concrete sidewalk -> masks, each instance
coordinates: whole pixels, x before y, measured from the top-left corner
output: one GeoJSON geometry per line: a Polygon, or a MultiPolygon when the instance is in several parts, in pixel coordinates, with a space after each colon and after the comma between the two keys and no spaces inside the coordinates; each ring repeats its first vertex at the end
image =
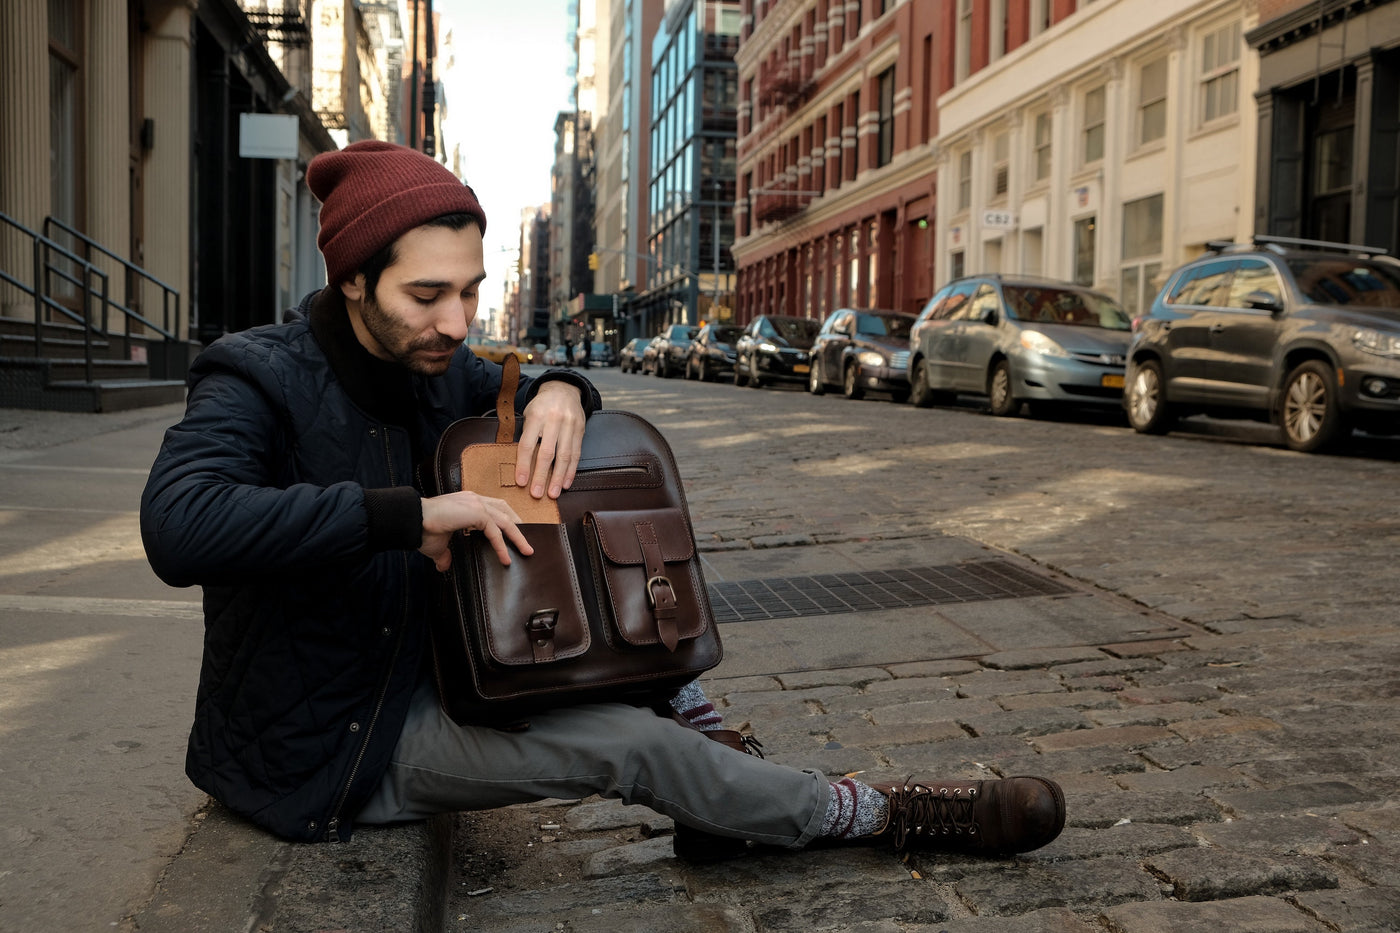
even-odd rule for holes
{"type": "MultiPolygon", "coordinates": [[[[713,867],[688,866],[671,857],[668,820],[607,801],[545,803],[362,832],[345,846],[284,845],[213,807],[182,775],[201,639],[197,592],[167,589],[148,570],[136,530],[136,501],[164,426],[179,416],[177,408],[102,416],[0,411],[0,801],[0,932],[59,933],[70,931],[561,931],[1011,931],[1373,931],[1400,930],[1400,717],[1395,716],[1400,633],[1393,611],[1313,619],[1311,610],[1259,617],[1228,608],[1229,592],[1216,590],[1213,614],[1190,621],[1093,585],[1093,547],[1077,555],[1085,570],[1072,578],[1049,568],[1039,554],[1070,554],[1082,528],[1047,533],[1017,554],[911,521],[897,523],[844,488],[825,489],[817,523],[789,520],[799,495],[784,487],[784,451],[749,458],[740,477],[717,444],[735,415],[714,408],[715,428],[659,406],[635,378],[604,390],[612,405],[655,412],[683,464],[728,657],[705,682],[732,726],[750,723],[773,761],[886,778],[1040,773],[1059,779],[1069,795],[1069,828],[1048,848],[1004,863],[920,855],[905,861],[871,848],[759,854],[713,867]]],[[[1224,564],[1235,542],[1221,539],[1200,556],[1224,564]]],[[[743,407],[749,393],[687,385],[743,407]]],[[[988,450],[1003,422],[975,424],[988,450]]],[[[968,498],[945,468],[948,495],[968,498]]],[[[773,407],[808,401],[775,393],[773,407]]]]}

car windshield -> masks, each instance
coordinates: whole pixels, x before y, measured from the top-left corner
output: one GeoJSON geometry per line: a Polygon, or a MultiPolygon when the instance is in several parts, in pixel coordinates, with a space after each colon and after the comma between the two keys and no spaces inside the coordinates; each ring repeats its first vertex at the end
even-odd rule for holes
{"type": "Polygon", "coordinates": [[[820,322],[813,319],[799,318],[770,317],[765,320],[763,330],[771,335],[777,335],[789,340],[814,337],[820,328],[820,322]]]}
{"type": "Polygon", "coordinates": [[[1291,258],[1286,261],[1301,291],[1311,300],[1320,303],[1400,310],[1400,271],[1382,263],[1338,257],[1334,258],[1291,258]]]}
{"type": "Polygon", "coordinates": [[[857,333],[872,336],[888,336],[901,339],[908,339],[913,319],[904,315],[890,314],[860,313],[857,317],[857,333]]]}
{"type": "Polygon", "coordinates": [[[713,327],[711,334],[713,341],[726,344],[731,344],[735,342],[742,331],[741,328],[734,326],[713,327]]]}
{"type": "Polygon", "coordinates": [[[698,328],[681,325],[675,325],[670,328],[668,334],[668,339],[675,341],[693,340],[698,332],[698,328]]]}
{"type": "Polygon", "coordinates": [[[1013,317],[1027,321],[1097,327],[1115,330],[1131,330],[1131,321],[1121,307],[1105,296],[1093,292],[1054,287],[1006,285],[1003,290],[1008,309],[1013,317]]]}

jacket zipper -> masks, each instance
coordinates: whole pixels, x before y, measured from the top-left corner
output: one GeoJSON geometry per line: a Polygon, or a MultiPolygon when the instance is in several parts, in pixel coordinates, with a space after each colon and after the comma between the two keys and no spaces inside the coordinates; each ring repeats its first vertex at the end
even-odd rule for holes
{"type": "MultiPolygon", "coordinates": [[[[331,816],[326,826],[325,839],[330,842],[342,842],[339,834],[340,812],[349,794],[374,732],[401,649],[404,633],[408,620],[407,589],[405,584],[399,625],[391,658],[384,677],[380,685],[374,709],[348,778],[333,808],[331,816]]],[[[396,480],[388,429],[381,425],[377,430],[381,433],[391,487],[396,484],[396,480]]],[[[403,577],[406,584],[409,574],[408,556],[405,551],[402,555],[403,577]]]]}

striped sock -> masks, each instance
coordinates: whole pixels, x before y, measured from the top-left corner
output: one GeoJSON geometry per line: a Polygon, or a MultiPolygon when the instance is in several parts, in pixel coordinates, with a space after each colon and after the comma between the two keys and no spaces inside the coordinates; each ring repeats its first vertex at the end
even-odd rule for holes
{"type": "Polygon", "coordinates": [[[871,835],[883,828],[888,818],[888,801],[885,796],[867,785],[847,777],[831,783],[831,793],[820,832],[820,836],[846,839],[871,835]]]}
{"type": "Polygon", "coordinates": [[[723,728],[723,718],[708,699],[698,681],[692,681],[682,688],[670,702],[673,709],[693,726],[702,731],[718,730],[723,728]]]}

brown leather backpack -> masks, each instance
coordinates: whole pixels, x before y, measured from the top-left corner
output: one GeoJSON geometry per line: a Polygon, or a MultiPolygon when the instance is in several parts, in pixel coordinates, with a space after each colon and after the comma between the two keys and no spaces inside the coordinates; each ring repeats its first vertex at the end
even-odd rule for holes
{"type": "Polygon", "coordinates": [[[453,537],[451,570],[444,574],[438,607],[430,623],[436,677],[444,710],[457,722],[502,725],[545,707],[612,700],[652,705],[721,661],[722,653],[677,468],[669,445],[654,427],[636,414],[617,410],[596,411],[588,418],[576,480],[557,500],[535,499],[514,482],[518,430],[513,406],[520,367],[508,357],[495,415],[458,420],[444,432],[435,454],[429,492],[468,489],[508,501],[522,519],[521,529],[535,551],[529,558],[513,553],[511,565],[503,566],[482,534],[466,533],[453,537]]]}

